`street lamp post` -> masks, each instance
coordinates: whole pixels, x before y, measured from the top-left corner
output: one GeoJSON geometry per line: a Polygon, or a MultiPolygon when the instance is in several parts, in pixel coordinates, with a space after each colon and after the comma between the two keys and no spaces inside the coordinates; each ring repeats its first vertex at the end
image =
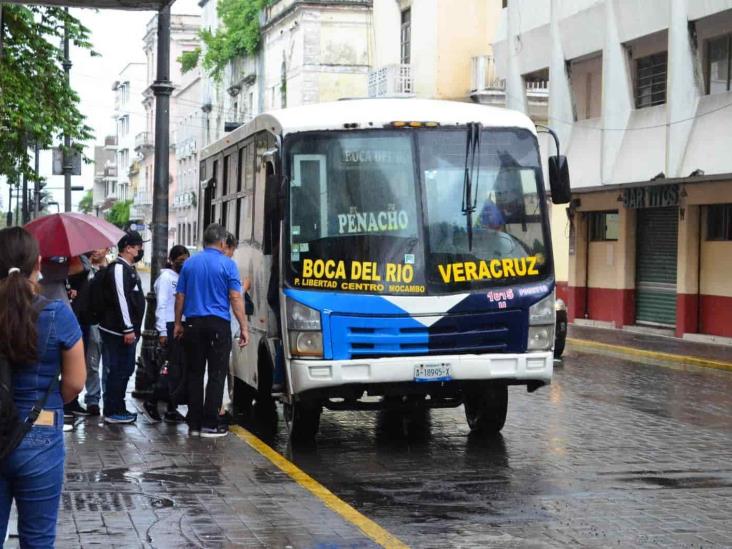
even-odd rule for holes
{"type": "MultiPolygon", "coordinates": [[[[72,209],[71,180],[71,175],[73,170],[72,157],[70,153],[71,140],[69,135],[65,133],[63,138],[64,142],[63,159],[64,191],[64,211],[69,213],[72,209]]],[[[64,58],[62,64],[65,74],[66,83],[70,88],[70,71],[72,64],[70,59],[68,29],[66,22],[64,25],[64,36],[63,40],[64,52],[64,58]]],[[[65,8],[66,15],[68,16],[69,8],[65,8]]]]}
{"type": "Polygon", "coordinates": [[[156,366],[156,355],[158,334],[155,328],[156,320],[155,316],[156,298],[152,289],[159,273],[165,265],[167,254],[169,189],[170,97],[174,88],[170,78],[170,34],[171,14],[168,5],[159,11],[157,21],[157,77],[151,87],[155,97],[155,157],[153,191],[152,233],[151,287],[146,299],[147,304],[142,341],[141,355],[135,379],[135,390],[132,395],[141,399],[151,393],[150,374],[156,366]]]}

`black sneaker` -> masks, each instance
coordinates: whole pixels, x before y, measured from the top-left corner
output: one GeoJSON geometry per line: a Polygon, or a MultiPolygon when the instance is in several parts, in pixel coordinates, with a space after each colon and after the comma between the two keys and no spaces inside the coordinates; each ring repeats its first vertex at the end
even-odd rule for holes
{"type": "Polygon", "coordinates": [[[95,404],[91,404],[86,406],[88,407],[86,408],[88,415],[93,416],[99,416],[100,414],[100,409],[99,405],[95,404]]]}
{"type": "Polygon", "coordinates": [[[169,411],[164,414],[164,419],[165,423],[174,424],[179,424],[185,422],[185,417],[177,411],[169,411]]]}
{"type": "Polygon", "coordinates": [[[153,423],[157,423],[161,421],[161,417],[158,410],[157,402],[146,401],[143,405],[143,412],[147,419],[153,423]]]}
{"type": "Polygon", "coordinates": [[[64,416],[68,417],[69,414],[73,416],[90,416],[89,412],[81,406],[77,399],[74,399],[73,401],[65,405],[64,406],[64,416]]]}
{"type": "Polygon", "coordinates": [[[200,435],[203,438],[216,438],[226,436],[228,433],[228,426],[220,425],[214,428],[206,427],[202,427],[200,435]]]}

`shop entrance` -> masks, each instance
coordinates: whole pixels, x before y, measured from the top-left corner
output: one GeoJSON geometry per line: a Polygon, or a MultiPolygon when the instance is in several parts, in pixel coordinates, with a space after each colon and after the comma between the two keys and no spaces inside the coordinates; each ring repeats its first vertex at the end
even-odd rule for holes
{"type": "Polygon", "coordinates": [[[677,206],[637,209],[636,258],[636,323],[668,327],[674,327],[676,323],[676,298],[678,223],[679,210],[677,206]]]}

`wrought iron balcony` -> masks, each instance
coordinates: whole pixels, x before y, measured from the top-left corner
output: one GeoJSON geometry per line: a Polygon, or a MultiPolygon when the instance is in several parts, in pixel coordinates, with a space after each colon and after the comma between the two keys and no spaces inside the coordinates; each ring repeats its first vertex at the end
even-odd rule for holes
{"type": "Polygon", "coordinates": [[[154,148],[154,143],[153,138],[150,132],[142,132],[137,134],[135,138],[135,151],[142,152],[149,150],[154,148]]]}

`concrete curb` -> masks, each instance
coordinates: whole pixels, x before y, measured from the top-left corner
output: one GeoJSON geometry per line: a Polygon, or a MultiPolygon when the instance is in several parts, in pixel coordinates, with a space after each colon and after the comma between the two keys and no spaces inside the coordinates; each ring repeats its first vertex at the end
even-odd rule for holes
{"type": "Polygon", "coordinates": [[[691,365],[728,371],[732,372],[732,362],[721,361],[694,356],[681,355],[661,352],[644,350],[625,346],[603,343],[581,339],[571,338],[567,338],[567,342],[575,347],[600,351],[604,351],[617,354],[636,357],[640,357],[679,364],[691,365]]]}

